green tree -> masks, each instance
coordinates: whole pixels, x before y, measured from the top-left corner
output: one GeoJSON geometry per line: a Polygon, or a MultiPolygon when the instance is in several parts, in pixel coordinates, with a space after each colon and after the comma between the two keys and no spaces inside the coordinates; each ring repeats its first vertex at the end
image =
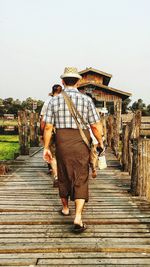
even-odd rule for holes
{"type": "Polygon", "coordinates": [[[30,97],[28,97],[24,102],[23,100],[21,107],[22,105],[22,109],[24,109],[25,111],[25,109],[29,111],[33,111],[33,103],[36,102],[37,103],[37,107],[35,111],[39,113],[40,113],[42,107],[44,102],[41,100],[37,100],[33,99],[30,97]]]}
{"type": "Polygon", "coordinates": [[[22,108],[24,109],[28,109],[26,110],[32,111],[33,109],[33,102],[34,100],[30,97],[29,97],[24,101],[22,103],[22,108]]]}
{"type": "Polygon", "coordinates": [[[2,117],[4,113],[4,110],[3,99],[0,98],[0,117],[2,117]]]}
{"type": "Polygon", "coordinates": [[[38,100],[37,103],[37,107],[36,112],[38,112],[40,114],[42,107],[44,103],[42,100],[38,100]]]}
{"type": "Polygon", "coordinates": [[[141,110],[142,114],[142,116],[149,116],[150,114],[150,105],[146,106],[146,105],[143,101],[142,99],[138,99],[138,101],[136,101],[132,104],[131,109],[132,111],[141,110]]]}
{"type": "Polygon", "coordinates": [[[132,110],[141,110],[141,111],[146,108],[146,106],[142,99],[138,99],[138,101],[135,101],[132,105],[132,110]]]}
{"type": "Polygon", "coordinates": [[[131,100],[132,99],[128,98],[123,101],[122,102],[122,113],[125,114],[128,112],[129,108],[130,107],[128,107],[131,102],[131,100]]]}
{"type": "Polygon", "coordinates": [[[150,103],[147,107],[147,111],[149,117],[150,115],[150,103]]]}
{"type": "Polygon", "coordinates": [[[3,100],[4,110],[4,114],[7,113],[7,114],[11,113],[11,108],[13,104],[13,99],[14,98],[11,97],[7,98],[3,100]]]}
{"type": "Polygon", "coordinates": [[[9,113],[11,113],[15,115],[16,117],[18,114],[18,110],[21,110],[22,108],[22,104],[20,100],[19,99],[15,99],[17,100],[14,100],[9,110],[9,113]]]}

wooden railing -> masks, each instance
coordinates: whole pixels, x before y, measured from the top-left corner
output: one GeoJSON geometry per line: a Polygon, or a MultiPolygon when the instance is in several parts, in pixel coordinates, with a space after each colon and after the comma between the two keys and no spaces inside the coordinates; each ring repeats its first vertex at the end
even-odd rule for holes
{"type": "Polygon", "coordinates": [[[132,194],[137,196],[144,197],[148,200],[150,201],[150,139],[146,139],[141,138],[133,140],[133,161],[131,177],[131,190],[132,194]]]}
{"type": "Polygon", "coordinates": [[[129,173],[131,176],[131,193],[136,196],[144,197],[150,201],[150,117],[141,117],[141,112],[137,111],[133,116],[128,116],[132,119],[122,122],[121,132],[117,131],[117,128],[114,122],[115,120],[113,116],[108,117],[107,122],[108,131],[107,135],[108,139],[108,145],[112,147],[122,166],[122,170],[129,173]],[[115,141],[116,136],[121,139],[117,148],[115,141]]]}

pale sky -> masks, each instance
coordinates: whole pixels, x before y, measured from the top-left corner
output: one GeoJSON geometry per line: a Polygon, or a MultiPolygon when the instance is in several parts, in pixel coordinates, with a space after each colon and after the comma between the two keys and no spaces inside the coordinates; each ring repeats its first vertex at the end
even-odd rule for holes
{"type": "Polygon", "coordinates": [[[37,0],[0,0],[0,98],[5,98],[9,97],[18,98],[22,100],[30,96],[36,99],[40,99],[45,100],[53,84],[57,83],[61,83],[60,76],[66,66],[73,66],[81,70],[87,67],[92,67],[114,75],[109,85],[115,88],[133,93],[133,101],[142,98],[146,104],[150,104],[150,8],[150,0],[37,0]]]}

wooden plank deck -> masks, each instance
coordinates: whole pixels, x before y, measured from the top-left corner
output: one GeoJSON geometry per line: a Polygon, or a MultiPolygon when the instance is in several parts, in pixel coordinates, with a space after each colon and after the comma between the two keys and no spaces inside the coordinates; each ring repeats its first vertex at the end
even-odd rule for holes
{"type": "Polygon", "coordinates": [[[90,178],[90,201],[86,205],[83,216],[83,220],[87,223],[88,227],[87,231],[79,235],[75,234],[71,232],[72,224],[74,216],[74,206],[72,202],[70,206],[71,212],[71,217],[63,217],[59,214],[60,206],[60,201],[58,195],[58,190],[52,187],[52,180],[47,174],[47,169],[45,164],[42,159],[42,151],[40,151],[32,157],[20,157],[16,162],[16,170],[10,175],[0,177],[0,266],[67,266],[120,266],[150,266],[150,203],[131,196],[128,192],[130,185],[130,179],[127,173],[122,173],[119,167],[119,164],[111,152],[107,152],[108,167],[105,171],[100,171],[96,180],[90,178]]]}

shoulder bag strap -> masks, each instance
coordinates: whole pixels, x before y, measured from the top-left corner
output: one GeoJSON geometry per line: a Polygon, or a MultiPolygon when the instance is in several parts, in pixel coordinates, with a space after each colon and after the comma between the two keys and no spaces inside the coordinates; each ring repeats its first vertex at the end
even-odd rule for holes
{"type": "Polygon", "coordinates": [[[90,150],[90,146],[91,147],[89,142],[83,130],[80,125],[80,123],[77,118],[76,114],[78,115],[81,121],[86,127],[86,128],[88,127],[86,122],[83,119],[80,114],[77,110],[73,102],[70,97],[66,94],[67,93],[63,91],[61,92],[67,105],[70,112],[75,121],[76,124],[79,130],[81,136],[83,140],[90,150]]]}

